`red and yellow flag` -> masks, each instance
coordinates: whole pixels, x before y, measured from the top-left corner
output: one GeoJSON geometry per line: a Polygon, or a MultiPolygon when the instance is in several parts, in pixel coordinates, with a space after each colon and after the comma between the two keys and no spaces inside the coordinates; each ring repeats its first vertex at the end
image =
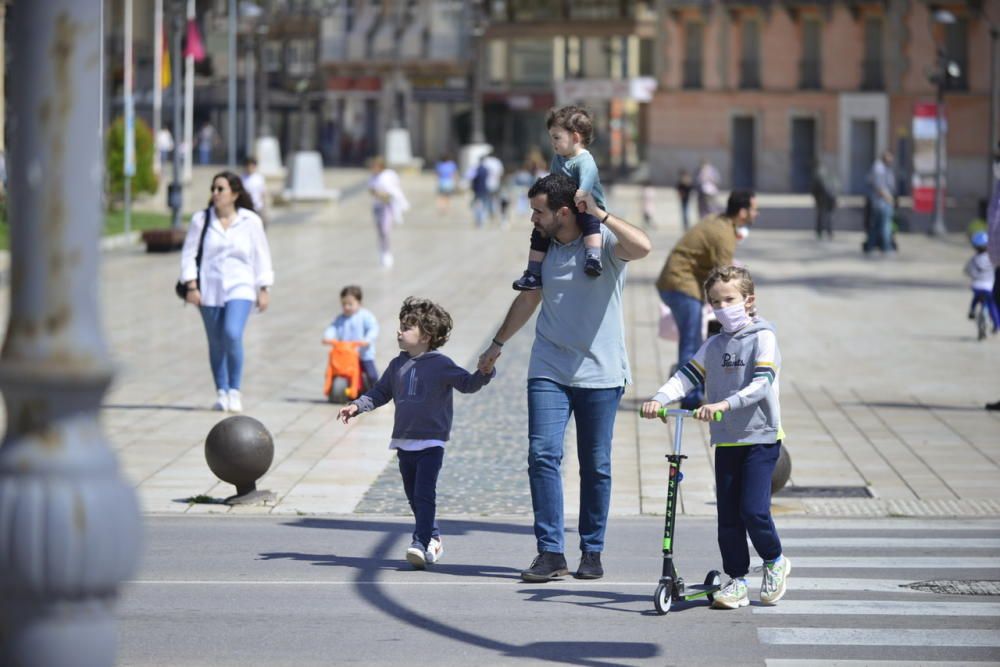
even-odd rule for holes
{"type": "Polygon", "coordinates": [[[172,74],[168,36],[165,30],[162,42],[161,67],[161,89],[166,89],[171,85],[172,79],[172,74]]]}

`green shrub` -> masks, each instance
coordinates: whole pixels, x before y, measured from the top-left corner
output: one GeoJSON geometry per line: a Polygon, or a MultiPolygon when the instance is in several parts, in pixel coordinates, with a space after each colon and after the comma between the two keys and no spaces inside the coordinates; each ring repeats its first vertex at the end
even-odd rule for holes
{"type": "MultiPolygon", "coordinates": [[[[132,181],[132,194],[146,193],[155,194],[158,186],[158,181],[153,169],[154,147],[152,133],[143,120],[137,117],[135,121],[135,147],[136,169],[132,181]]],[[[106,175],[109,201],[122,201],[124,194],[124,137],[125,133],[124,118],[118,117],[108,129],[106,140],[106,175]]]]}

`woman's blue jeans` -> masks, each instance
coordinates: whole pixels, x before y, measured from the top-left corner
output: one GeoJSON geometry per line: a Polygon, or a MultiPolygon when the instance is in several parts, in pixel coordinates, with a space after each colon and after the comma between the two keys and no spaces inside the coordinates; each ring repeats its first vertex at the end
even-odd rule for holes
{"type": "Polygon", "coordinates": [[[591,389],[566,386],[544,378],[530,378],[528,382],[529,451],[528,468],[534,516],[534,528],[538,552],[564,553],[564,514],[561,466],[564,448],[565,431],[571,415],[575,416],[580,479],[579,537],[581,551],[599,552],[603,550],[611,487],[611,448],[615,419],[624,387],[591,389]]]}
{"type": "Polygon", "coordinates": [[[229,300],[221,307],[201,306],[200,309],[208,340],[210,365],[217,390],[240,389],[243,364],[243,353],[242,336],[253,304],[252,300],[229,300]]]}
{"type": "MultiPolygon", "coordinates": [[[[681,292],[676,291],[660,290],[659,294],[662,301],[671,311],[676,322],[679,336],[678,347],[678,370],[693,358],[703,343],[702,334],[703,305],[701,301],[681,292]]],[[[696,409],[701,404],[702,392],[701,387],[694,389],[683,398],[680,404],[682,409],[696,409]]]]}

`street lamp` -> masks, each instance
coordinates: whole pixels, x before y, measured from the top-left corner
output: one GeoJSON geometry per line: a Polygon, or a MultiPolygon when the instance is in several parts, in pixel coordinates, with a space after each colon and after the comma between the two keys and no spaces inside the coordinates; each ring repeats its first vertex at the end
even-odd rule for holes
{"type": "Polygon", "coordinates": [[[936,65],[929,75],[930,81],[936,85],[936,126],[935,149],[935,211],[929,234],[935,236],[940,236],[946,233],[944,210],[945,199],[943,189],[942,159],[943,145],[943,113],[944,91],[949,81],[957,78],[962,74],[958,64],[948,59],[943,48],[938,42],[935,35],[934,24],[951,25],[956,23],[956,18],[949,10],[937,9],[930,14],[929,28],[936,47],[936,65]]]}

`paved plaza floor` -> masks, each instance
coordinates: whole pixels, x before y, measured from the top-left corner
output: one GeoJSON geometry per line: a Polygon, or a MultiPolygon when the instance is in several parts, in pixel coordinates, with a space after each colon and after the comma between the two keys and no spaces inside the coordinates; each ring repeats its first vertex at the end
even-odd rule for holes
{"type": "MultiPolygon", "coordinates": [[[[274,210],[268,232],[277,277],[269,311],[252,315],[245,336],[244,412],[264,423],[276,440],[274,464],[258,486],[276,492],[274,505],[236,507],[187,501],[196,496],[222,499],[234,491],[208,471],[203,453],[204,436],[225,415],[207,410],[214,397],[201,321],[194,307],[181,305],[172,292],[180,255],[147,254],[136,244],[104,251],[101,276],[102,322],[119,373],[105,400],[102,424],[128,478],[136,485],[146,513],[344,514],[348,513],[409,514],[388,444],[392,421],[391,404],[344,427],[321,393],[326,354],[320,334],[339,309],[338,290],[348,282],[363,285],[366,305],[381,321],[377,360],[382,369],[395,354],[396,313],[406,295],[436,299],[454,315],[455,329],[443,352],[471,369],[515,296],[509,284],[522,271],[530,228],[527,215],[514,203],[510,223],[474,228],[466,196],[453,198],[450,212],[436,211],[431,176],[406,173],[402,182],[414,206],[392,236],[395,266],[380,268],[369,202],[361,169],[327,173],[329,184],[344,191],[340,202],[274,210]]],[[[971,252],[961,237],[902,236],[900,254],[892,259],[862,259],[858,231],[839,232],[833,241],[816,242],[803,198],[761,197],[761,218],[801,219],[800,229],[757,229],[736,253],[757,279],[760,314],[775,323],[784,361],[781,373],[783,420],[793,464],[790,486],[774,500],[777,514],[864,516],[980,516],[1000,513],[1000,414],[983,411],[983,403],[1000,399],[1000,337],[976,342],[974,324],[965,318],[970,294],[961,268],[971,252]]],[[[526,468],[525,373],[533,332],[528,326],[504,348],[496,380],[479,394],[455,397],[456,422],[438,489],[442,516],[530,515],[526,468]]],[[[654,281],[681,228],[672,190],[659,190],[651,256],[628,267],[625,326],[635,384],[628,386],[617,421],[613,454],[613,515],[662,513],[669,429],[658,421],[639,420],[635,408],[668,377],[677,345],[657,338],[659,307],[654,281]]],[[[683,513],[714,516],[711,452],[703,426],[685,432],[686,479],[681,491],[683,513]]],[[[639,191],[621,185],[611,190],[608,207],[629,220],[639,221],[639,191]]],[[[567,511],[574,515],[577,502],[575,455],[569,445],[565,465],[567,511]]],[[[195,185],[207,191],[210,172],[197,171],[195,185]]]]}

